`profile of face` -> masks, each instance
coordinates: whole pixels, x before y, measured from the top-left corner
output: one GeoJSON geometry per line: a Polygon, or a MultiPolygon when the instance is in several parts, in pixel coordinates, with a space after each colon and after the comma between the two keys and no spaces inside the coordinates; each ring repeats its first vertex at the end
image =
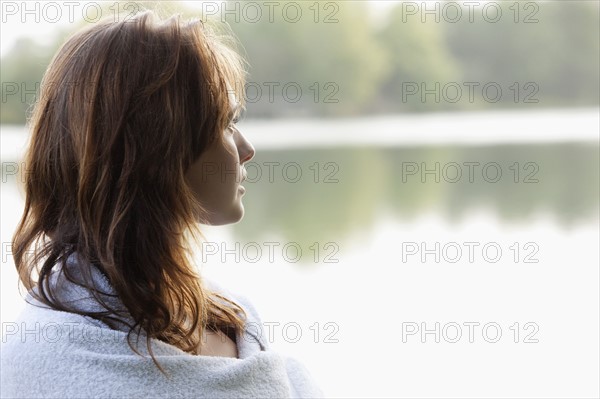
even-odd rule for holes
{"type": "MultiPolygon", "coordinates": [[[[255,149],[233,123],[223,133],[223,139],[216,139],[189,168],[186,172],[185,177],[194,193],[195,197],[207,212],[205,223],[212,225],[224,225],[240,221],[244,215],[244,210],[242,199],[246,189],[241,185],[247,176],[243,165],[254,157],[255,149]]],[[[230,92],[229,101],[232,106],[231,112],[233,116],[239,105],[234,95],[230,92]]]]}

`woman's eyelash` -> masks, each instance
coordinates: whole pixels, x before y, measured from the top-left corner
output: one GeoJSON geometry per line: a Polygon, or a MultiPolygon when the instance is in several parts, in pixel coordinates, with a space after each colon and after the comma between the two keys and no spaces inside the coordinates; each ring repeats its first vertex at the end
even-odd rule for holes
{"type": "Polygon", "coordinates": [[[236,124],[237,123],[244,117],[245,111],[244,109],[240,110],[237,110],[239,111],[235,113],[233,118],[232,123],[236,124]]]}
{"type": "Polygon", "coordinates": [[[238,122],[236,120],[232,120],[227,129],[228,130],[232,131],[232,132],[236,130],[235,124],[238,122]]]}

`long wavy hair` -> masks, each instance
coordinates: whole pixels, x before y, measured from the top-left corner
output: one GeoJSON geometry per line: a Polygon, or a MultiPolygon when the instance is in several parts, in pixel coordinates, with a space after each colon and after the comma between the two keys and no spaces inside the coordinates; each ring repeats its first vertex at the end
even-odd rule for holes
{"type": "Polygon", "coordinates": [[[245,62],[227,41],[233,37],[221,34],[200,20],[183,20],[178,16],[162,19],[149,10],[131,19],[98,23],[70,37],[53,58],[42,80],[41,91],[29,121],[31,135],[25,159],[25,209],[12,242],[15,265],[21,282],[29,292],[37,286],[36,299],[57,310],[72,312],[98,319],[113,327],[113,321],[123,322],[92,288],[92,294],[108,311],[86,313],[70,307],[52,295],[52,287],[46,283],[53,269],[75,252],[82,261],[77,264],[89,288],[94,287],[90,268],[97,267],[107,277],[134,321],[127,334],[129,346],[138,353],[129,340],[135,329],[143,329],[147,337],[146,345],[155,364],[162,371],[152,352],[151,338],[159,339],[190,353],[197,353],[205,330],[243,329],[246,314],[240,306],[205,288],[193,260],[190,242],[202,236],[197,223],[205,212],[184,178],[185,170],[216,140],[220,140],[231,119],[228,91],[233,90],[243,106],[243,93],[237,92],[246,79],[245,62]]]}

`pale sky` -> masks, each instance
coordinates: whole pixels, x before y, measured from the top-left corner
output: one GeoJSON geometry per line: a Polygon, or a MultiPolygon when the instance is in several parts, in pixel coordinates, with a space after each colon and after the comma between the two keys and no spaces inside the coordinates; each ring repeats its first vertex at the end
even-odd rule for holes
{"type": "MultiPolygon", "coordinates": [[[[38,1],[27,2],[17,1],[0,1],[1,8],[0,41],[0,55],[4,55],[13,45],[20,36],[31,36],[41,43],[51,41],[58,28],[67,28],[71,23],[81,20],[84,14],[93,21],[97,18],[94,5],[100,1],[87,1],[50,1],[46,2],[38,1]]],[[[367,1],[375,12],[385,11],[397,2],[386,0],[367,1]]],[[[222,4],[222,1],[182,1],[188,5],[201,9],[203,3],[222,4]]],[[[121,0],[119,10],[123,11],[122,7],[128,3],[121,0]]],[[[265,16],[268,12],[268,8],[263,5],[265,16]]],[[[262,0],[254,3],[263,4],[262,0]]]]}

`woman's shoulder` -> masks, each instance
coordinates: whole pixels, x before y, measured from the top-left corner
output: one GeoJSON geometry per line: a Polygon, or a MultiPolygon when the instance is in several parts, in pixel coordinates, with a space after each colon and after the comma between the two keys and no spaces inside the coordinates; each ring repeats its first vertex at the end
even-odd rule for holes
{"type": "Polygon", "coordinates": [[[249,297],[242,293],[225,288],[224,286],[213,279],[204,277],[203,282],[204,287],[210,291],[218,294],[236,303],[242,307],[245,311],[250,312],[254,319],[260,320],[260,315],[254,304],[249,297]]]}
{"type": "Polygon", "coordinates": [[[259,311],[249,297],[242,293],[232,290],[226,288],[215,280],[203,277],[203,286],[211,292],[218,294],[240,306],[246,313],[245,327],[243,332],[238,332],[237,337],[238,352],[241,358],[247,357],[261,351],[265,351],[270,349],[268,338],[265,332],[265,325],[259,311]]]}
{"type": "Polygon", "coordinates": [[[94,329],[98,328],[94,321],[78,314],[63,312],[45,307],[28,297],[25,306],[14,320],[3,322],[2,340],[1,347],[0,372],[2,383],[2,397],[20,397],[38,391],[37,384],[43,384],[52,383],[52,379],[64,379],[74,372],[68,368],[74,364],[68,359],[80,340],[94,339],[94,329]]]}
{"type": "MultiPolygon", "coordinates": [[[[233,300],[241,306],[249,315],[246,327],[246,334],[252,335],[252,338],[264,345],[264,350],[270,350],[268,343],[269,341],[266,326],[253,302],[247,295],[227,289],[217,282],[213,280],[204,278],[204,286],[210,290],[233,300]]],[[[295,357],[277,353],[277,356],[282,360],[287,376],[291,392],[291,397],[324,397],[324,392],[321,390],[320,385],[313,375],[304,364],[295,357]]],[[[250,340],[246,337],[239,346],[243,351],[250,340]]]]}
{"type": "Polygon", "coordinates": [[[25,305],[15,320],[3,322],[2,339],[2,362],[27,362],[29,356],[41,360],[47,355],[56,358],[66,351],[88,342],[95,341],[99,343],[104,339],[113,338],[121,342],[125,334],[121,331],[111,330],[103,323],[91,317],[70,312],[66,312],[51,308],[39,302],[28,295],[25,299],[25,305]]]}
{"type": "MultiPolygon", "coordinates": [[[[120,390],[114,385],[99,386],[89,380],[122,381],[128,370],[136,367],[154,378],[158,376],[152,367],[150,359],[136,356],[128,345],[127,332],[108,328],[105,324],[88,316],[49,308],[28,297],[24,308],[12,322],[3,322],[0,367],[1,390],[0,397],[18,397],[22,398],[41,397],[101,397],[112,396],[120,390]]],[[[158,356],[178,356],[185,355],[179,349],[152,339],[152,350],[158,356]]],[[[140,353],[147,357],[146,340],[144,335],[134,336],[132,341],[140,353]]],[[[136,381],[137,375],[130,376],[132,386],[136,381]]]]}
{"type": "MultiPolygon", "coordinates": [[[[127,334],[122,331],[108,329],[103,323],[85,316],[27,304],[17,319],[6,326],[2,342],[1,371],[1,397],[35,397],[40,395],[61,397],[72,396],[85,397],[110,396],[128,389],[132,393],[141,386],[156,397],[169,397],[176,391],[187,392],[180,397],[207,397],[206,392],[217,393],[224,382],[234,380],[252,387],[252,392],[260,392],[266,398],[276,386],[277,396],[286,397],[285,392],[289,389],[292,397],[322,396],[310,373],[301,363],[270,351],[265,352],[268,339],[258,330],[261,320],[251,302],[243,295],[235,293],[214,282],[209,282],[204,286],[235,301],[247,311],[250,324],[239,337],[240,359],[191,356],[174,347],[157,341],[153,345],[153,352],[159,357],[161,362],[177,379],[173,382],[165,381],[148,358],[143,359],[133,355],[127,343],[127,334]],[[90,379],[114,382],[104,386],[89,383],[90,379]]],[[[137,348],[146,356],[145,345],[141,344],[137,348]]],[[[231,393],[240,394],[239,388],[231,387],[231,393]]]]}

